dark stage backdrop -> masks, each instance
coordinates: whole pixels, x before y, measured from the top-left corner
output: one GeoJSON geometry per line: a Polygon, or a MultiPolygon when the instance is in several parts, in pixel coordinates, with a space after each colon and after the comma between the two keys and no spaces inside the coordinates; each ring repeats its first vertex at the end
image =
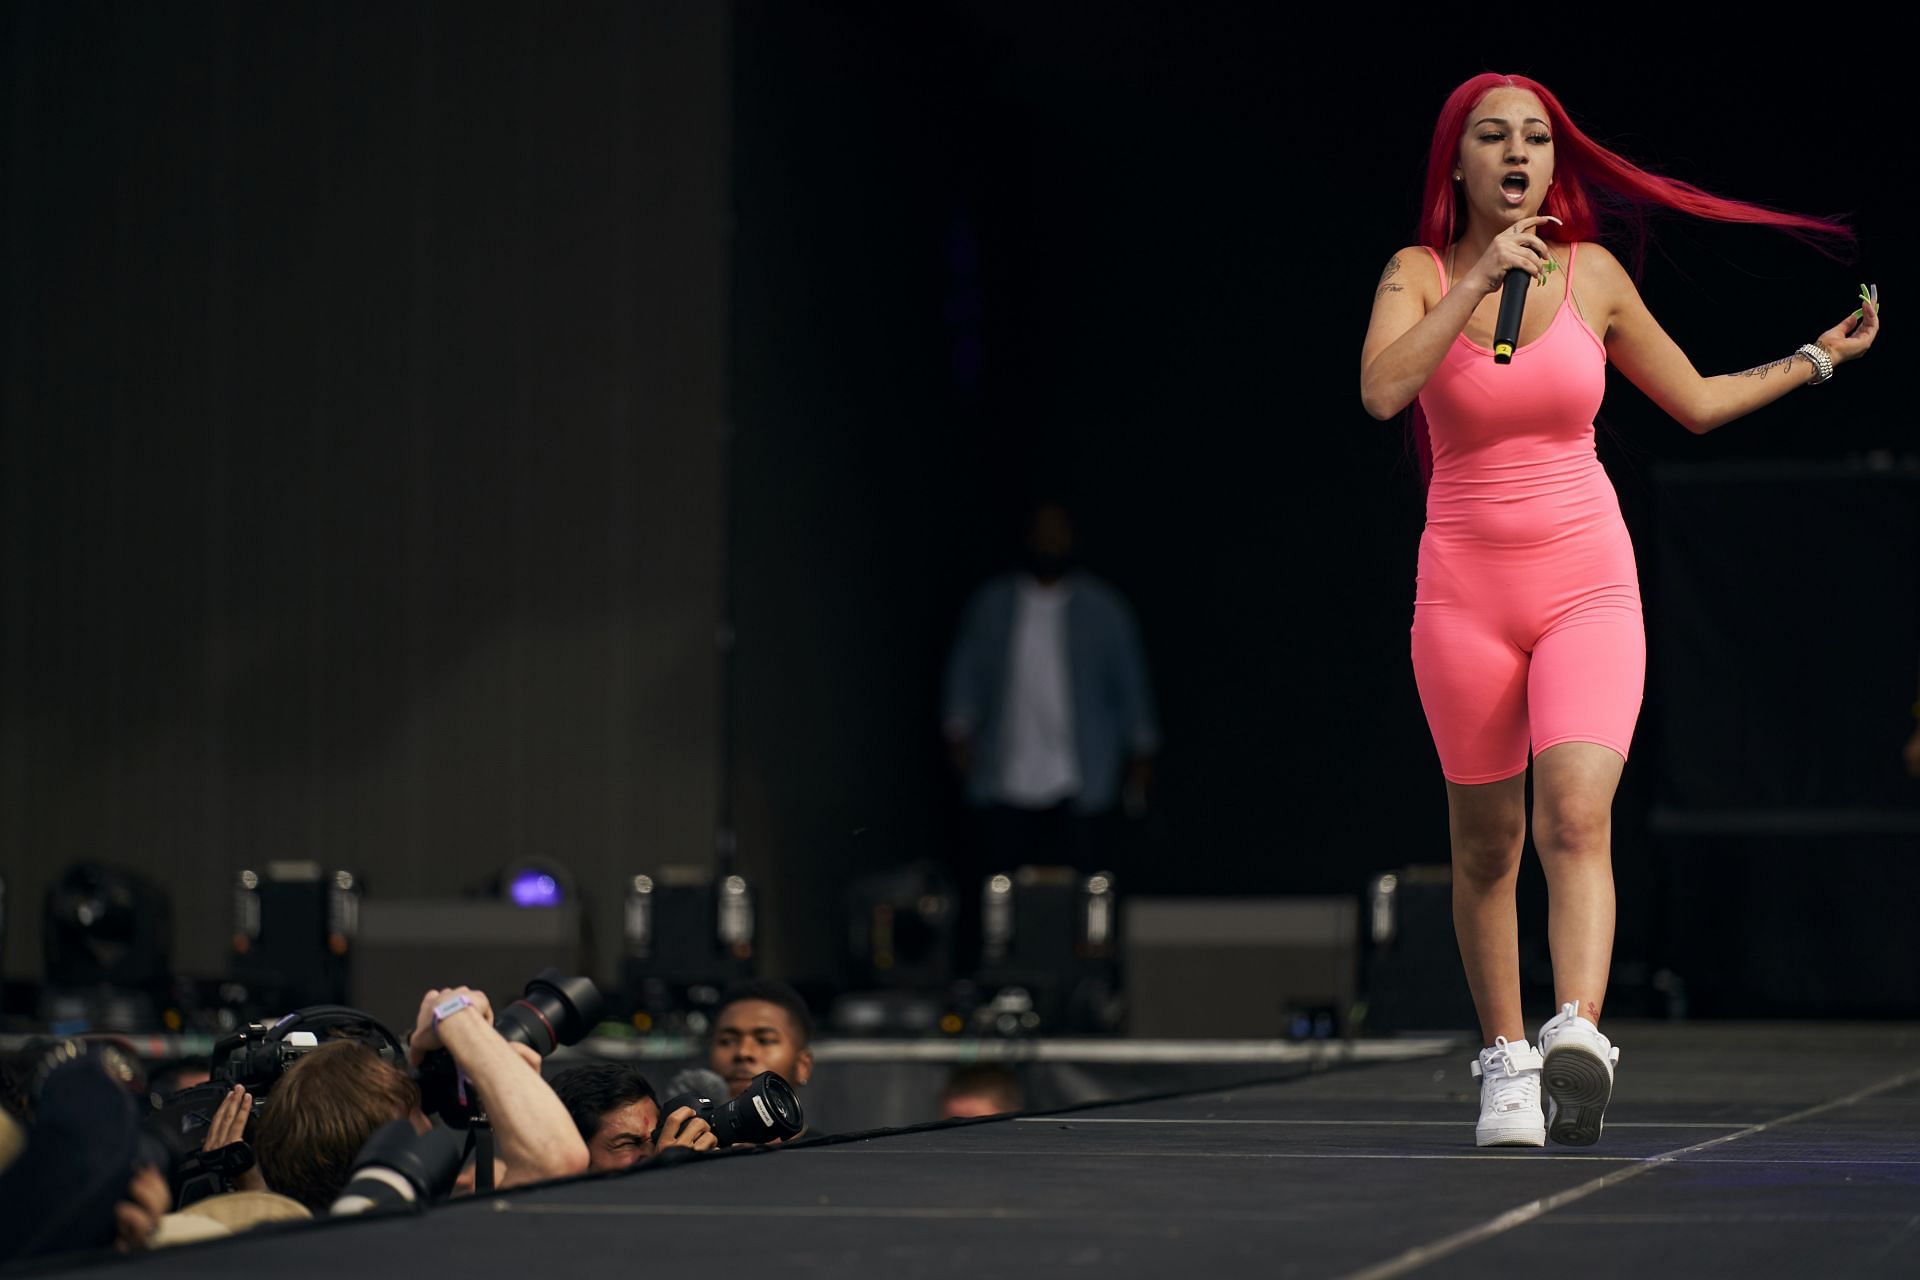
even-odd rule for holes
{"type": "MultiPolygon", "coordinates": [[[[1013,515],[1032,490],[1064,491],[1079,506],[1087,562],[1126,592],[1139,612],[1165,725],[1158,797],[1115,856],[1123,888],[1136,892],[1359,893],[1369,871],[1446,859],[1444,792],[1413,686],[1407,652],[1421,498],[1396,425],[1372,422],[1357,402],[1357,356],[1380,266],[1411,238],[1432,124],[1447,91],[1491,62],[1546,81],[1593,134],[1651,166],[1748,200],[1855,216],[1863,262],[1841,264],[1775,232],[1666,222],[1642,283],[1654,312],[1704,372],[1739,371],[1783,356],[1847,314],[1859,279],[1875,278],[1891,296],[1907,261],[1893,195],[1913,148],[1884,129],[1908,114],[1892,81],[1807,41],[1764,54],[1728,49],[1724,34],[1595,21],[1451,37],[1432,24],[1304,15],[1288,6],[766,3],[736,9],[733,542],[739,644],[736,758],[742,854],[765,850],[795,918],[834,916],[842,879],[799,868],[860,869],[947,853],[967,837],[937,736],[940,668],[968,590],[1011,560],[1013,515]]],[[[1661,608],[1652,509],[1654,466],[1762,458],[1829,462],[1914,451],[1896,308],[1883,350],[1835,380],[1704,438],[1690,436],[1613,375],[1599,444],[1641,551],[1650,632],[1693,623],[1661,608]]],[[[1707,905],[1677,907],[1646,819],[1662,787],[1657,672],[1616,813],[1622,976],[1637,982],[1674,956],[1663,928],[1743,926],[1707,905]]],[[[1824,707],[1832,737],[1868,743],[1896,770],[1904,703],[1824,707]]],[[[1530,862],[1523,885],[1529,975],[1544,977],[1544,892],[1530,862]]],[[[1920,649],[1908,614],[1876,614],[1897,630],[1876,655],[1920,649]]],[[[837,939],[820,930],[795,962],[830,967],[837,939]]],[[[1834,543],[1879,536],[1840,524],[1834,543]]],[[[1903,778],[1890,803],[1920,800],[1903,778]]],[[[1909,660],[1882,687],[1913,681],[1909,660]]]]}
{"type": "Polygon", "coordinates": [[[358,870],[382,897],[456,893],[519,856],[559,859],[588,890],[602,962],[612,960],[624,880],[635,868],[709,861],[716,804],[727,223],[729,9],[691,0],[679,4],[12,4],[0,18],[5,44],[4,664],[0,693],[0,857],[14,894],[6,973],[38,972],[38,904],[45,880],[76,858],[116,862],[159,876],[176,896],[176,962],[191,973],[222,972],[235,867],[305,856],[358,870]]]}
{"type": "MultiPolygon", "coordinates": [[[[888,3],[883,0],[693,0],[677,5],[12,5],[6,11],[5,677],[0,695],[0,854],[30,916],[46,872],[72,857],[106,856],[163,873],[182,897],[182,964],[218,964],[231,868],[272,855],[358,862],[385,893],[460,887],[514,854],[553,854],[600,887],[635,867],[708,857],[718,810],[761,891],[767,967],[800,979],[836,974],[848,875],[958,848],[965,826],[937,737],[939,671],[966,592],[1008,561],[1013,516],[1033,490],[1064,491],[1080,512],[1086,559],[1136,604],[1165,722],[1158,795],[1113,855],[1124,890],[1160,893],[1357,893],[1372,870],[1446,859],[1444,796],[1406,660],[1420,496],[1394,427],[1359,409],[1356,358],[1380,265],[1410,238],[1431,125],[1446,90],[1492,61],[1545,79],[1596,135],[1652,165],[1744,198],[1857,217],[1864,263],[1841,265],[1774,233],[1670,223],[1642,281],[1653,311],[1706,372],[1775,360],[1841,317],[1861,277],[1884,285],[1894,326],[1873,359],[1709,438],[1690,437],[1615,378],[1600,443],[1641,551],[1651,633],[1687,624],[1661,606],[1654,466],[1764,460],[1832,465],[1915,447],[1899,374],[1904,254],[1893,193],[1913,160],[1898,76],[1819,40],[1736,53],[1719,33],[1570,20],[1467,36],[1255,4],[888,3]],[[713,658],[719,617],[737,639],[729,682],[713,658]]],[[[1617,807],[1623,961],[1670,959],[1666,876],[1647,817],[1667,787],[1657,720],[1649,713],[1617,807]]],[[[1832,708],[1835,740],[1886,732],[1884,709],[1832,708]]],[[[1526,943],[1537,974],[1544,920],[1530,870],[1526,943]]],[[[31,929],[6,945],[9,974],[33,963],[31,929]]],[[[600,898],[601,959],[616,917],[600,898]]]]}

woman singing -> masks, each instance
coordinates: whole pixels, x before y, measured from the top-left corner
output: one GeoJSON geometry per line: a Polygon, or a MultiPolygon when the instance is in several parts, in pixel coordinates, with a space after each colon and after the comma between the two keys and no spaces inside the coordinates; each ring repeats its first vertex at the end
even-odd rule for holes
{"type": "Polygon", "coordinates": [[[1612,487],[1595,455],[1593,426],[1608,361],[1688,430],[1703,434],[1803,386],[1825,382],[1839,365],[1865,355],[1879,329],[1874,300],[1797,351],[1745,372],[1703,378],[1650,314],[1622,264],[1596,242],[1599,207],[1623,209],[1628,229],[1644,232],[1644,211],[1662,208],[1720,221],[1766,224],[1812,240],[1850,240],[1843,225],[1726,200],[1643,171],[1585,137],[1546,88],[1527,78],[1483,74],[1458,87],[1443,106],[1430,155],[1419,241],[1390,259],[1379,282],[1362,356],[1361,400],[1382,421],[1413,405],[1413,437],[1430,476],[1412,631],[1414,673],[1448,788],[1455,930],[1486,1045],[1472,1068],[1482,1085],[1478,1145],[1592,1144],[1599,1138],[1619,1053],[1599,1030],[1615,925],[1609,814],[1641,702],[1645,649],[1635,558],[1612,487]],[[1549,937],[1558,1010],[1529,1045],[1521,1013],[1515,889],[1526,826],[1524,792],[1530,749],[1533,767],[1533,831],[1550,893],[1549,937]],[[1531,278],[1512,362],[1496,365],[1491,348],[1504,277],[1516,268],[1531,278]]]}

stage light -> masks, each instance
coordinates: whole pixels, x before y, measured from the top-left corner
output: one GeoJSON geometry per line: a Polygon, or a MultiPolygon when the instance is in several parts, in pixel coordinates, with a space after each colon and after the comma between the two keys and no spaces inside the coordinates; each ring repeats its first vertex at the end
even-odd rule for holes
{"type": "Polygon", "coordinates": [[[100,984],[131,988],[145,988],[164,984],[169,976],[168,963],[170,909],[165,893],[141,875],[96,864],[76,864],[46,891],[43,937],[47,981],[64,986],[100,984]]]}
{"type": "Polygon", "coordinates": [[[509,885],[509,893],[513,901],[521,907],[549,907],[559,905],[561,896],[557,881],[551,875],[533,871],[525,871],[514,877],[509,885]]]}
{"type": "Polygon", "coordinates": [[[982,884],[982,966],[975,980],[983,991],[1000,993],[974,1014],[984,1029],[1001,1035],[1030,1032],[1037,1023],[1052,1031],[1105,1032],[1117,1029],[1121,1014],[1118,961],[1119,941],[1117,883],[1111,872],[1081,873],[1063,866],[1022,866],[1013,872],[991,875],[982,884]]]}
{"type": "Polygon", "coordinates": [[[327,870],[315,860],[275,860],[237,873],[233,886],[232,978],[246,989],[249,1006],[263,1012],[311,1004],[343,1002],[347,997],[352,955],[357,939],[364,886],[353,873],[342,869],[327,870]]]}
{"type": "Polygon", "coordinates": [[[144,1031],[156,1026],[169,983],[170,902],[163,889],[135,873],[94,864],[75,864],[48,888],[44,905],[43,943],[46,980],[41,997],[41,1017],[60,1034],[75,1034],[89,1030],[144,1031]]]}
{"type": "Polygon", "coordinates": [[[522,860],[508,864],[499,877],[501,897],[518,907],[530,909],[550,909],[572,904],[574,900],[574,881],[570,874],[557,864],[543,860],[522,860]]]}
{"type": "Polygon", "coordinates": [[[940,868],[930,863],[912,863],[855,879],[849,888],[847,902],[848,938],[856,983],[873,988],[915,988],[927,991],[942,991],[955,977],[955,902],[951,881],[940,868]]]}
{"type": "Polygon", "coordinates": [[[756,925],[751,885],[740,875],[718,877],[701,867],[667,866],[652,874],[637,874],[629,877],[624,910],[625,990],[635,1019],[644,1018],[649,1027],[667,1030],[690,1028],[709,1011],[724,986],[750,975],[756,925]]]}

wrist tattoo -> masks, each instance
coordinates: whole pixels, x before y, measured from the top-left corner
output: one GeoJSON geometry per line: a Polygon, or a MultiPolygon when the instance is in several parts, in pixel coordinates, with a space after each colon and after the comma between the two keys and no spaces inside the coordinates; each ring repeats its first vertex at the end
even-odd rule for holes
{"type": "Polygon", "coordinates": [[[1403,286],[1392,282],[1393,277],[1399,272],[1401,265],[1400,258],[1396,255],[1386,264],[1377,287],[1376,296],[1389,292],[1399,292],[1404,291],[1403,286]]]}
{"type": "Polygon", "coordinates": [[[1804,358],[1797,354],[1767,364],[1743,371],[1732,376],[1741,377],[1750,377],[1764,379],[1771,373],[1777,370],[1783,370],[1789,367],[1798,359],[1804,358]]]}

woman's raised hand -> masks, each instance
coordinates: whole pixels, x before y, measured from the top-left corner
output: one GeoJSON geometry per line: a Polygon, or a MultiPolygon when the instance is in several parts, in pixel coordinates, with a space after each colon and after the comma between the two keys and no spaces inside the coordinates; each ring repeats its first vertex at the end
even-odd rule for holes
{"type": "Polygon", "coordinates": [[[1559,219],[1547,214],[1520,219],[1495,237],[1475,265],[1460,277],[1458,283],[1478,287],[1488,294],[1502,290],[1508,269],[1519,268],[1538,280],[1544,271],[1551,270],[1551,256],[1546,243],[1531,231],[1542,222],[1560,223],[1559,219]]]}
{"type": "Polygon", "coordinates": [[[1858,358],[1866,353],[1877,336],[1879,325],[1877,289],[1871,292],[1863,285],[1860,300],[1861,308],[1816,339],[1817,343],[1828,352],[1835,364],[1858,358]]]}

